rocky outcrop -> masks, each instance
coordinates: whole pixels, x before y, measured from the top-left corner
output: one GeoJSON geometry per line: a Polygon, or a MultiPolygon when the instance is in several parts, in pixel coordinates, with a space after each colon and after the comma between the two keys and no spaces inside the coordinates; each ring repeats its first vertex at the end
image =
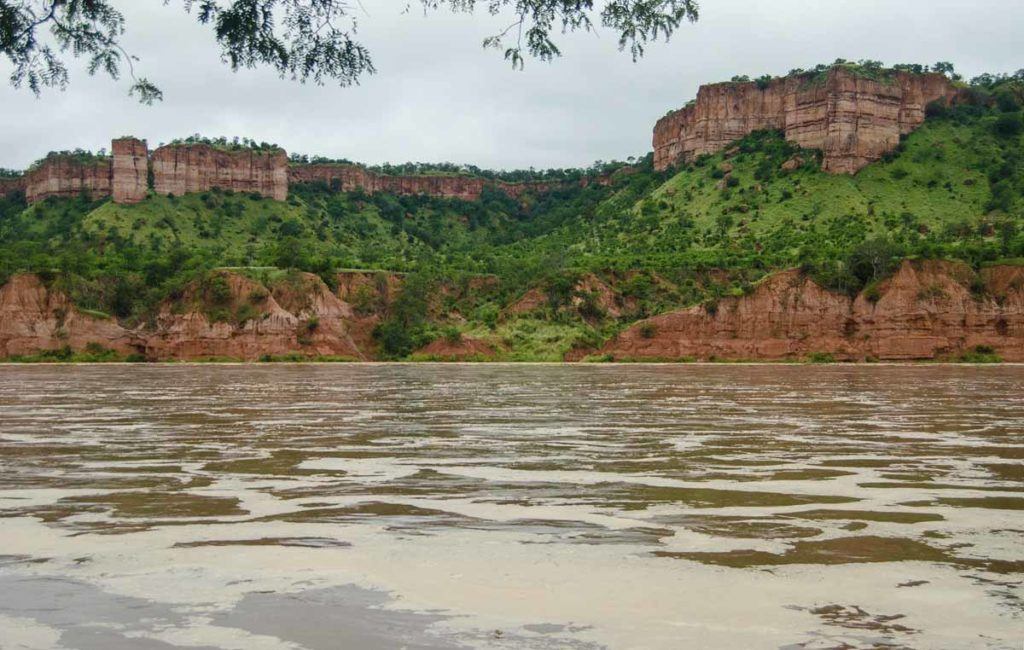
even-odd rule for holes
{"type": "Polygon", "coordinates": [[[514,198],[519,198],[528,193],[539,194],[564,186],[561,182],[545,181],[510,183],[471,176],[445,175],[396,175],[380,174],[357,165],[339,164],[310,164],[306,165],[294,165],[289,168],[289,183],[323,183],[338,191],[352,191],[361,190],[369,194],[381,192],[403,195],[423,195],[472,201],[479,200],[485,188],[490,187],[501,191],[514,198]]]}
{"type": "Polygon", "coordinates": [[[93,346],[127,355],[138,354],[152,360],[222,358],[253,360],[266,356],[342,357],[360,361],[373,355],[372,325],[354,313],[352,307],[332,292],[318,276],[298,272],[266,285],[236,273],[222,272],[212,277],[222,279],[227,292],[212,299],[210,281],[191,284],[181,297],[165,302],[153,322],[134,329],[125,328],[112,318],[89,314],[76,308],[62,292],[47,288],[36,275],[24,274],[12,277],[0,290],[0,358],[11,357],[67,348],[77,352],[93,346]]]}
{"type": "Polygon", "coordinates": [[[159,194],[183,195],[188,193],[205,191],[216,188],[238,192],[257,193],[265,197],[284,201],[288,196],[288,159],[284,150],[224,150],[205,144],[183,144],[160,147],[153,152],[151,163],[153,168],[154,190],[159,194]]]}
{"type": "Polygon", "coordinates": [[[215,298],[210,297],[210,283],[196,283],[189,287],[181,298],[164,303],[151,329],[139,333],[145,342],[146,357],[153,359],[192,359],[218,357],[246,360],[289,355],[312,357],[325,356],[364,359],[365,355],[349,335],[349,321],[352,316],[351,307],[336,297],[318,276],[299,273],[268,286],[239,274],[224,272],[214,277],[221,279],[227,288],[226,294],[215,298]]]}
{"type": "Polygon", "coordinates": [[[502,314],[507,318],[545,309],[553,309],[557,311],[572,311],[588,319],[607,316],[618,318],[625,312],[635,309],[636,303],[635,299],[625,297],[618,293],[606,282],[592,273],[584,273],[576,279],[564,300],[551,296],[548,291],[538,287],[531,288],[511,304],[506,307],[502,314]]]}
{"type": "Polygon", "coordinates": [[[131,204],[140,202],[146,198],[148,191],[148,170],[149,162],[147,145],[145,141],[130,137],[117,139],[112,142],[112,196],[115,203],[131,204]]]}
{"type": "Polygon", "coordinates": [[[23,193],[27,190],[27,177],[24,175],[11,178],[0,178],[0,197],[8,197],[20,192],[23,193]]]}
{"type": "Polygon", "coordinates": [[[413,357],[421,359],[443,361],[478,361],[492,359],[496,353],[495,348],[487,342],[464,335],[454,340],[441,337],[416,351],[413,357]]]}
{"type": "Polygon", "coordinates": [[[29,203],[34,203],[50,197],[59,197],[70,198],[87,193],[93,200],[111,195],[111,159],[106,157],[82,157],[74,155],[51,154],[26,174],[25,189],[26,198],[29,203]]]}
{"type": "Polygon", "coordinates": [[[819,149],[823,152],[823,170],[834,173],[853,173],[895,148],[901,135],[912,131],[924,121],[926,104],[935,100],[952,101],[958,92],[942,74],[885,73],[878,79],[871,79],[838,65],[829,70],[823,78],[813,75],[797,75],[775,79],[765,84],[752,82],[711,84],[700,87],[695,102],[665,116],[655,124],[653,139],[655,168],[660,170],[703,154],[716,152],[755,130],[768,129],[781,131],[787,139],[804,148],[819,149]]]}
{"type": "MultiPolygon", "coordinates": [[[[620,360],[720,359],[725,360],[787,360],[827,354],[838,360],[887,360],[954,359],[983,345],[1008,361],[1024,361],[1024,266],[995,266],[976,273],[959,262],[921,261],[903,263],[895,274],[854,298],[824,289],[798,270],[784,271],[765,278],[749,295],[664,314],[637,322],[597,350],[572,350],[570,361],[596,352],[620,360]]],[[[401,276],[384,272],[348,271],[338,273],[334,292],[316,275],[294,272],[263,281],[223,270],[187,287],[183,294],[163,304],[152,321],[131,329],[110,318],[76,308],[62,292],[49,288],[34,275],[16,275],[0,288],[0,358],[68,348],[78,351],[93,346],[157,360],[220,357],[252,361],[266,356],[341,357],[355,360],[376,358],[377,346],[372,334],[401,288],[401,276]]],[[[489,343],[464,336],[457,339],[438,339],[415,353],[421,358],[454,359],[489,359],[500,353],[489,343]]],[[[580,293],[608,312],[622,306],[614,296],[602,298],[600,281],[585,276],[579,280],[580,293]]],[[[547,304],[547,294],[535,290],[521,306],[537,308],[547,304]]],[[[580,305],[568,304],[566,308],[581,310],[580,305]]]]}
{"type": "MultiPolygon", "coordinates": [[[[147,197],[152,172],[152,190],[161,195],[177,195],[219,189],[258,194],[277,200],[286,200],[290,183],[323,183],[338,191],[364,191],[369,194],[383,192],[401,195],[420,195],[477,201],[488,187],[518,199],[528,194],[542,194],[572,184],[559,181],[536,181],[512,183],[472,176],[450,175],[384,175],[353,164],[312,164],[290,165],[284,150],[226,149],[203,143],[169,145],[158,148],[150,155],[145,141],[132,137],[124,137],[112,141],[113,158],[85,159],[73,155],[53,154],[22,178],[0,179],[0,196],[24,190],[29,204],[53,196],[77,196],[85,189],[94,199],[112,195],[114,202],[124,204],[138,203],[147,197]]],[[[611,183],[611,175],[581,180],[580,185],[611,183]]]]}
{"type": "Polygon", "coordinates": [[[907,262],[891,277],[878,284],[875,290],[852,298],[826,290],[795,269],[766,277],[749,296],[723,299],[716,305],[704,305],[660,315],[635,324],[605,345],[601,352],[619,359],[743,359],[760,360],[797,359],[824,352],[842,360],[911,360],[955,357],[978,346],[989,346],[1005,360],[1024,361],[1024,268],[1009,266],[986,268],[978,275],[960,263],[933,261],[907,262]]]}
{"type": "Polygon", "coordinates": [[[142,346],[139,338],[111,319],[83,313],[73,305],[63,293],[48,289],[36,275],[22,274],[13,277],[0,288],[0,358],[37,353],[48,350],[59,350],[65,347],[80,351],[91,343],[128,355],[139,352],[142,346]]]}

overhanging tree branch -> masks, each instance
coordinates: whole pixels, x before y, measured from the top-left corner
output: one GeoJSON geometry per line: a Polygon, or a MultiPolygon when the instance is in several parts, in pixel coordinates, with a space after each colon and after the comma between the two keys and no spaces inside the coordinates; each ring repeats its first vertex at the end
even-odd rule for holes
{"type": "MultiPolygon", "coordinates": [[[[284,78],[321,84],[332,81],[344,86],[356,84],[362,76],[376,72],[369,51],[355,39],[358,26],[349,3],[342,0],[181,0],[181,6],[201,24],[210,26],[221,49],[221,59],[234,70],[267,66],[284,78]]],[[[38,96],[44,87],[66,88],[69,80],[66,58],[87,58],[89,75],[102,71],[116,81],[124,64],[133,82],[128,92],[147,104],[162,99],[162,93],[152,82],[135,76],[135,58],[120,44],[125,28],[124,17],[114,6],[118,0],[0,0],[0,53],[14,66],[8,82],[15,87],[26,86],[38,96]]],[[[515,67],[522,68],[527,56],[548,62],[562,54],[552,35],[591,30],[598,15],[602,26],[616,31],[620,49],[629,49],[634,61],[643,55],[646,44],[663,38],[667,40],[684,20],[696,21],[699,11],[695,0],[607,0],[598,12],[592,0],[486,0],[486,11],[492,15],[510,13],[516,18],[508,28],[483,40],[484,48],[504,49],[504,57],[515,67]],[[515,29],[516,43],[506,45],[504,39],[515,29]]],[[[471,14],[477,9],[478,0],[421,0],[425,12],[444,9],[471,14]]],[[[176,0],[163,0],[165,5],[176,4],[176,0]]]]}

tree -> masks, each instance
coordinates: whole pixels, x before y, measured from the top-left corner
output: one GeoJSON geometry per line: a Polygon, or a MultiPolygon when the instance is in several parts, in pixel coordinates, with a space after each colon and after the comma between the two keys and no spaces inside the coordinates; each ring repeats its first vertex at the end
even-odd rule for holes
{"type": "MultiPolygon", "coordinates": [[[[268,66],[285,78],[322,85],[329,79],[347,87],[375,70],[368,50],[355,40],[357,24],[347,0],[181,0],[181,6],[202,24],[211,26],[225,62],[234,70],[268,66]]],[[[38,96],[44,87],[65,88],[69,82],[67,58],[87,58],[89,73],[104,72],[116,81],[125,67],[132,80],[129,93],[148,105],[163,98],[159,87],[135,73],[135,58],[122,47],[121,38],[125,31],[125,18],[115,5],[129,0],[0,0],[0,53],[14,65],[10,80],[12,87],[26,86],[38,96]]],[[[667,40],[684,19],[694,21],[698,18],[697,0],[606,0],[598,12],[591,0],[488,0],[485,7],[492,16],[511,12],[515,19],[502,31],[483,40],[484,47],[501,50],[514,67],[522,68],[526,55],[548,62],[562,53],[552,38],[553,29],[565,32],[590,31],[596,21],[617,33],[620,50],[629,49],[634,61],[644,54],[645,45],[662,37],[667,40]]],[[[420,0],[425,11],[447,10],[472,14],[479,0],[420,0]]],[[[164,0],[164,4],[177,4],[176,0],[164,0]]]]}
{"type": "Polygon", "coordinates": [[[959,81],[963,77],[955,72],[954,65],[949,62],[937,62],[932,66],[932,70],[942,74],[954,81],[959,81]]]}

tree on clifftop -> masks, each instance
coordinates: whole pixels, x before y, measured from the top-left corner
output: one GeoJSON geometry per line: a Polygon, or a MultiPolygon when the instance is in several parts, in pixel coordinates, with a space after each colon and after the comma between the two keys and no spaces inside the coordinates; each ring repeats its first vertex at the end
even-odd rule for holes
{"type": "MultiPolygon", "coordinates": [[[[375,70],[368,50],[355,40],[356,24],[351,5],[344,0],[181,0],[181,6],[202,24],[211,26],[222,51],[222,59],[234,69],[271,66],[283,77],[322,84],[330,79],[346,87],[375,70]]],[[[43,87],[65,88],[69,80],[66,58],[86,57],[90,75],[102,71],[116,80],[126,66],[132,82],[129,92],[148,104],[163,98],[159,87],[135,73],[135,58],[120,45],[125,29],[124,15],[114,6],[129,0],[0,0],[0,51],[14,67],[9,79],[13,87],[25,86],[38,95],[43,87]]],[[[511,23],[499,33],[484,39],[483,46],[504,51],[504,57],[515,67],[522,67],[526,55],[548,62],[561,53],[551,34],[558,28],[562,33],[593,29],[595,21],[617,33],[620,49],[628,49],[635,60],[643,55],[646,43],[669,37],[684,19],[695,21],[698,15],[697,0],[607,0],[596,10],[593,0],[486,0],[486,10],[493,15],[510,15],[511,23]]],[[[454,12],[473,13],[478,0],[420,0],[425,11],[447,9],[454,12]]]]}

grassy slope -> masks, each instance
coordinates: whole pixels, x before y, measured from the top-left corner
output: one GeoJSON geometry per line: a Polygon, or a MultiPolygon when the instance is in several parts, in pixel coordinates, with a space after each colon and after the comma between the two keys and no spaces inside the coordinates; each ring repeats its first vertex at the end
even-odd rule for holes
{"type": "MultiPolygon", "coordinates": [[[[525,208],[499,194],[475,203],[424,198],[332,193],[325,188],[297,187],[286,203],[246,195],[211,192],[174,198],[154,196],[135,206],[78,200],[49,200],[28,208],[0,200],[0,278],[18,270],[59,271],[53,275],[81,306],[131,318],[141,318],[156,302],[212,267],[294,266],[329,276],[335,268],[382,268],[450,278],[469,273],[495,273],[503,279],[499,292],[465,297],[446,307],[465,316],[458,329],[505,344],[512,359],[554,359],[574,344],[606,336],[639,316],[742,290],[773,269],[805,264],[840,289],[860,288],[852,255],[867,240],[885,238],[893,254],[957,257],[977,265],[1003,257],[1024,257],[1024,170],[1021,137],[993,134],[994,111],[967,119],[930,121],[906,140],[898,154],[850,176],[832,176],[818,171],[813,152],[798,152],[774,134],[754,134],[736,147],[673,173],[654,173],[648,168],[621,178],[613,188],[576,188],[533,199],[525,208]],[[638,305],[618,320],[572,308],[571,277],[585,271],[596,271],[638,305]],[[527,288],[540,284],[552,294],[550,306],[528,317],[506,320],[495,316],[527,288]],[[793,172],[782,172],[781,163],[799,153],[807,163],[793,172]],[[1010,200],[991,205],[996,182],[1008,188],[1010,200]],[[622,275],[625,269],[642,269],[640,277],[622,275]]],[[[400,323],[421,342],[441,330],[423,314],[411,314],[400,323]]]]}

